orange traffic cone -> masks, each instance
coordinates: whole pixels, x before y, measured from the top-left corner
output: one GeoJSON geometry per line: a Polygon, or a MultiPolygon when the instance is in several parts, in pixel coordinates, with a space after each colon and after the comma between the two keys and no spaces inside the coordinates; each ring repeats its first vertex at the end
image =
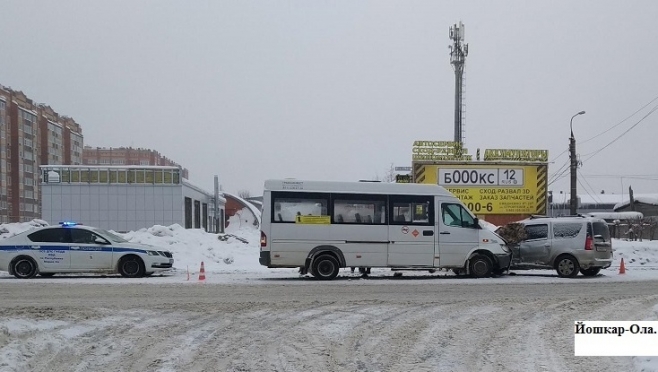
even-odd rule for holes
{"type": "Polygon", "coordinates": [[[620,265],[619,274],[625,274],[625,267],[624,260],[622,257],[620,265]]]}
{"type": "Polygon", "coordinates": [[[205,274],[204,263],[202,260],[199,275],[199,281],[203,282],[206,279],[205,274]]]}

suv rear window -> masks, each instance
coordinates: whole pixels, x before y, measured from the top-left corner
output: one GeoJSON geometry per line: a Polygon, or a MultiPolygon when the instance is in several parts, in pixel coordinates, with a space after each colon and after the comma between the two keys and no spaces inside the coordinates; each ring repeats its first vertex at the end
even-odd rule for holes
{"type": "Polygon", "coordinates": [[[555,223],[553,226],[553,232],[554,238],[560,239],[569,238],[573,238],[577,237],[582,229],[583,225],[582,223],[555,223]]]}
{"type": "Polygon", "coordinates": [[[607,224],[603,222],[594,222],[592,223],[593,227],[593,230],[594,236],[600,235],[603,239],[605,242],[610,241],[610,235],[609,228],[607,224]]]}

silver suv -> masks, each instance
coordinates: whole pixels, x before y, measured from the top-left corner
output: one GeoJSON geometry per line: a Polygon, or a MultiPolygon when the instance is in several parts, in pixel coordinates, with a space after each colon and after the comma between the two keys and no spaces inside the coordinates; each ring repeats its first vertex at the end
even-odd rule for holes
{"type": "Polygon", "coordinates": [[[608,268],[612,263],[613,255],[610,232],[607,223],[602,219],[578,215],[566,217],[532,217],[518,222],[524,226],[526,238],[517,245],[512,247],[513,255],[510,270],[545,269],[555,269],[560,277],[576,277],[579,272],[586,276],[595,276],[603,269],[608,268]]]}

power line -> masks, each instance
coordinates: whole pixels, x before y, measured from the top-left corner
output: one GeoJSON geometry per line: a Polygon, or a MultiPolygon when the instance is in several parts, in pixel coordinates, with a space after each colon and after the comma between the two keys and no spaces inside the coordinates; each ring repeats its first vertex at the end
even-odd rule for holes
{"type": "Polygon", "coordinates": [[[622,124],[632,117],[655,101],[658,100],[658,96],[657,96],[648,103],[643,106],[632,114],[624,119],[620,122],[614,125],[603,132],[600,133],[592,137],[581,142],[581,144],[583,144],[600,136],[608,132],[613,129],[622,124]]]}
{"type": "MultiPolygon", "coordinates": [[[[657,96],[648,103],[643,106],[634,112],[629,116],[618,123],[612,126],[606,130],[596,135],[581,142],[579,144],[583,144],[592,140],[608,132],[613,129],[622,124],[642,110],[647,107],[652,103],[658,100],[658,96],[657,96]]],[[[553,162],[557,161],[561,156],[568,152],[568,148],[556,156],[553,160],[553,162]]]]}
{"type": "MultiPolygon", "coordinates": [[[[586,178],[582,176],[582,171],[581,173],[579,169],[578,172],[578,174],[582,177],[578,178],[578,182],[582,178],[589,187],[590,189],[594,194],[595,195],[597,195],[595,190],[587,180],[586,178]]],[[[602,201],[599,196],[595,197],[591,195],[590,195],[596,202],[601,203],[602,203],[602,201]]],[[[582,183],[581,184],[582,186],[582,183]]]]}
{"type": "Polygon", "coordinates": [[[658,110],[658,106],[656,106],[644,116],[636,123],[618,136],[607,144],[599,149],[591,153],[583,155],[584,156],[590,156],[586,159],[582,161],[584,162],[589,160],[596,155],[614,143],[622,137],[633,129],[643,121],[649,116],[658,110]]]}

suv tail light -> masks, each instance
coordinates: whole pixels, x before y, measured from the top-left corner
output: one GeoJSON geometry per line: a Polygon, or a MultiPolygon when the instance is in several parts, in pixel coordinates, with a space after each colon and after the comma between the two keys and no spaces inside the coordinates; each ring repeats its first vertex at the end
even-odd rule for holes
{"type": "Polygon", "coordinates": [[[267,245],[267,238],[264,232],[262,230],[261,233],[260,244],[261,248],[265,248],[267,245]]]}
{"type": "Polygon", "coordinates": [[[592,250],[593,248],[593,241],[592,237],[588,235],[586,238],[585,245],[585,250],[592,250]]]}

